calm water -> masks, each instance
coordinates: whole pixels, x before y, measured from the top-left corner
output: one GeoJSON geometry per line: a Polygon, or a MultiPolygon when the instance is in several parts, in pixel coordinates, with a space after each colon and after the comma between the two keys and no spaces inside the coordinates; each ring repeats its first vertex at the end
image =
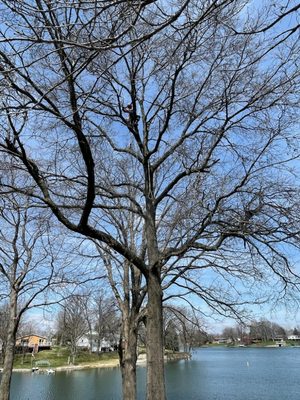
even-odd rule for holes
{"type": "MultiPolygon", "coordinates": [[[[166,375],[168,400],[300,400],[300,348],[280,348],[258,349],[239,348],[235,349],[225,348],[194,350],[192,361],[169,362],[166,366],[166,375]]],[[[113,369],[104,369],[69,372],[61,372],[51,376],[16,373],[13,377],[12,400],[121,400],[121,380],[119,368],[113,369]]],[[[145,369],[141,367],[138,370],[138,384],[139,400],[144,399],[145,369]]]]}

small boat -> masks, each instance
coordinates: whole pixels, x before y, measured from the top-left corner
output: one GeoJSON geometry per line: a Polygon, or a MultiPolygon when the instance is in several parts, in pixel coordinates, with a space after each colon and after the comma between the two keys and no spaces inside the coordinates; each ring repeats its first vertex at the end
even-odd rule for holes
{"type": "Polygon", "coordinates": [[[49,369],[46,371],[48,376],[49,375],[55,374],[55,370],[51,369],[49,369]]]}

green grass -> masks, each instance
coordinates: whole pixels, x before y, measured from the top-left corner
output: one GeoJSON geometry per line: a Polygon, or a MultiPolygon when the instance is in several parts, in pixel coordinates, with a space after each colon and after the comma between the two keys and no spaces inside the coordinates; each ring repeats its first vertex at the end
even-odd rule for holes
{"type": "MultiPolygon", "coordinates": [[[[68,359],[70,355],[69,349],[64,347],[54,347],[50,350],[41,351],[36,354],[34,358],[32,357],[31,353],[26,353],[25,355],[17,354],[15,355],[14,364],[14,368],[19,369],[23,368],[28,369],[32,368],[34,365],[34,361],[44,360],[48,360],[52,368],[54,368],[68,365],[68,359]]],[[[75,361],[75,365],[78,365],[88,363],[90,364],[102,362],[109,362],[107,361],[118,359],[118,355],[117,352],[113,352],[101,353],[98,355],[93,353],[91,354],[87,351],[79,351],[75,361]]]]}
{"type": "Polygon", "coordinates": [[[256,343],[253,343],[249,346],[252,347],[263,347],[276,345],[276,341],[270,340],[266,341],[264,341],[256,343]]]}
{"type": "Polygon", "coordinates": [[[289,345],[293,347],[294,346],[298,346],[300,345],[300,341],[296,340],[286,340],[286,343],[289,345]]]}

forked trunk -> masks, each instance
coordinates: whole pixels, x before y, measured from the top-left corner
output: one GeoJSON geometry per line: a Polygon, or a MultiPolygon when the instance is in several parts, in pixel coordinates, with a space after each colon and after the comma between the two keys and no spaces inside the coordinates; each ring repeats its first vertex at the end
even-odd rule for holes
{"type": "Polygon", "coordinates": [[[151,271],[148,276],[147,282],[148,288],[147,325],[147,400],[166,400],[165,390],[164,369],[164,354],[163,331],[162,295],[162,291],[159,274],[156,274],[151,271]]]}

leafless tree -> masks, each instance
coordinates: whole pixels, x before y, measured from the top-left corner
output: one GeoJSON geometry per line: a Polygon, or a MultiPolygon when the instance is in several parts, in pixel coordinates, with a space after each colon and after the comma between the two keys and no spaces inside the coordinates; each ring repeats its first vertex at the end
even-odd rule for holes
{"type": "MultiPolygon", "coordinates": [[[[3,300],[1,304],[7,304],[4,310],[7,317],[3,326],[3,349],[5,354],[2,377],[0,387],[0,399],[8,399],[14,355],[16,336],[20,331],[25,329],[24,323],[21,324],[24,315],[34,308],[46,309],[63,300],[64,296],[62,289],[67,287],[76,288],[79,282],[83,282],[100,278],[96,267],[97,277],[93,266],[84,265],[79,255],[74,254],[74,245],[65,244],[65,238],[62,231],[56,229],[51,222],[48,213],[34,207],[25,199],[17,194],[11,194],[1,197],[0,214],[0,239],[1,243],[0,254],[1,296],[3,300]],[[78,262],[81,266],[80,278],[75,274],[78,262]]],[[[27,331],[29,327],[27,323],[27,331]]]]}
{"type": "MultiPolygon", "coordinates": [[[[21,2],[1,2],[4,13],[3,28],[7,16],[15,23],[2,32],[1,63],[2,119],[1,148],[3,155],[2,169],[14,168],[23,174],[27,172],[27,181],[12,186],[2,177],[2,188],[29,195],[41,206],[47,205],[66,228],[98,241],[111,257],[117,254],[117,262],[126,271],[136,271],[139,279],[145,279],[147,291],[147,400],[164,400],[163,334],[162,299],[164,289],[167,297],[196,293],[212,308],[224,314],[238,315],[247,303],[265,301],[271,294],[276,301],[288,294],[289,287],[298,290],[298,278],[287,255],[291,248],[298,249],[299,229],[298,184],[293,162],[299,155],[295,126],[299,87],[299,43],[296,29],[284,35],[287,8],[276,18],[262,27],[263,16],[245,12],[246,1],[225,1],[182,2],[140,2],[144,7],[133,29],[119,28],[121,39],[97,49],[90,38],[95,26],[97,37],[106,38],[92,17],[81,30],[77,28],[76,11],[81,25],[81,6],[68,14],[47,2],[23,3],[28,7],[35,3],[24,16],[21,2]],[[125,212],[142,227],[132,243],[129,230],[125,228],[125,238],[119,234],[125,212]],[[267,295],[255,291],[272,279],[277,280],[278,290],[267,295]],[[159,22],[169,20],[180,12],[170,26],[159,22]],[[89,43],[82,46],[87,35],[89,43]]],[[[100,6],[101,16],[107,18],[109,28],[115,20],[132,27],[131,10],[129,20],[117,8],[107,7],[108,13],[100,6]]],[[[287,15],[297,17],[297,7],[291,7],[287,15]]],[[[121,7],[137,3],[120,1],[121,7]]],[[[291,2],[283,2],[281,6],[288,7],[291,2]]],[[[116,276],[112,273],[112,286],[116,276]]]]}
{"type": "Polygon", "coordinates": [[[271,340],[273,341],[277,338],[282,338],[282,339],[286,338],[286,333],[284,328],[278,324],[264,319],[259,320],[261,321],[253,321],[250,326],[250,330],[249,335],[250,339],[254,339],[258,340],[267,341],[271,340]]]}
{"type": "Polygon", "coordinates": [[[164,304],[164,315],[165,337],[166,335],[165,344],[166,348],[168,348],[168,335],[171,334],[171,339],[173,339],[173,350],[183,349],[184,352],[190,352],[192,348],[201,346],[207,339],[207,335],[205,331],[205,325],[203,319],[203,315],[193,307],[188,308],[176,306],[169,304],[164,304]]]}
{"type": "Polygon", "coordinates": [[[213,334],[213,340],[216,340],[216,338],[228,341],[228,343],[231,343],[239,341],[243,344],[249,344],[249,336],[248,334],[249,330],[247,326],[246,325],[241,329],[242,324],[238,325],[238,324],[233,325],[229,326],[228,325],[218,332],[213,334]]]}
{"type": "Polygon", "coordinates": [[[67,299],[63,305],[63,310],[59,313],[58,318],[59,328],[62,332],[63,330],[64,338],[66,341],[70,348],[70,363],[74,364],[75,363],[78,350],[78,343],[81,338],[85,335],[87,335],[89,330],[87,321],[85,317],[85,300],[83,296],[77,295],[72,295],[67,299]]]}
{"type": "Polygon", "coordinates": [[[222,332],[222,338],[227,339],[228,339],[233,342],[237,341],[238,336],[237,331],[234,327],[225,327],[222,332]]]}
{"type": "MultiPolygon", "coordinates": [[[[83,252],[82,256],[95,260],[101,259],[105,267],[108,283],[114,297],[114,302],[110,297],[107,305],[109,309],[117,306],[120,316],[121,321],[120,328],[116,330],[119,334],[119,344],[118,348],[120,365],[122,377],[122,385],[123,397],[126,399],[136,399],[136,365],[138,354],[138,340],[141,323],[146,321],[146,315],[145,300],[147,292],[147,288],[145,280],[141,271],[132,262],[111,249],[105,244],[98,240],[92,240],[96,248],[91,249],[90,244],[90,240],[85,241],[87,250],[83,252]]],[[[137,252],[144,259],[146,255],[145,250],[144,227],[141,220],[127,210],[117,206],[113,218],[115,222],[115,236],[119,241],[137,252]]],[[[97,310],[95,314],[99,319],[96,324],[99,337],[103,330],[106,317],[102,306],[106,307],[101,289],[99,294],[94,296],[94,301],[97,306],[97,310]]],[[[116,321],[111,321],[111,317],[108,317],[109,325],[115,325],[116,321]]]]}
{"type": "Polygon", "coordinates": [[[82,290],[81,293],[81,308],[82,316],[84,317],[87,329],[84,333],[89,336],[90,345],[89,349],[90,353],[92,353],[93,345],[93,325],[95,317],[91,311],[91,292],[89,289],[88,292],[84,293],[84,295],[82,295],[82,290]]]}
{"type": "Polygon", "coordinates": [[[7,299],[7,319],[5,343],[5,353],[2,377],[0,385],[0,399],[9,399],[9,393],[14,354],[16,336],[22,315],[30,309],[47,303],[47,297],[50,287],[61,282],[60,275],[55,263],[55,252],[50,247],[47,234],[47,221],[40,216],[29,211],[28,204],[21,201],[20,197],[15,195],[1,199],[0,214],[1,225],[0,232],[1,247],[0,252],[0,273],[2,282],[5,286],[5,292],[7,299]]]}
{"type": "Polygon", "coordinates": [[[295,327],[291,332],[292,336],[293,335],[299,336],[299,328],[297,327],[295,327]]]}
{"type": "Polygon", "coordinates": [[[164,340],[165,348],[174,352],[175,352],[179,351],[180,347],[180,343],[179,334],[176,323],[173,316],[173,319],[166,318],[166,314],[164,312],[164,340]]]}
{"type": "MultiPolygon", "coordinates": [[[[145,321],[146,316],[145,307],[146,285],[141,272],[134,264],[122,257],[109,250],[106,245],[104,248],[97,242],[98,256],[102,257],[107,273],[107,277],[114,296],[116,304],[119,310],[121,317],[121,324],[118,350],[122,377],[122,385],[123,397],[126,399],[136,399],[136,365],[138,354],[138,337],[140,324],[145,321]]],[[[133,223],[130,217],[125,213],[125,218],[121,218],[119,213],[120,231],[120,238],[129,243],[131,248],[137,244],[133,240],[139,231],[139,227],[133,223]],[[129,231],[129,237],[126,236],[129,231]]],[[[144,247],[141,245],[141,255],[144,251],[144,247]]]]}
{"type": "Polygon", "coordinates": [[[118,340],[120,327],[120,323],[118,314],[118,310],[114,298],[106,292],[102,290],[96,292],[92,299],[92,307],[91,311],[93,315],[94,319],[94,330],[96,333],[97,347],[97,351],[99,355],[101,348],[101,341],[105,338],[112,343],[116,344],[118,340]]]}
{"type": "MultiPolygon", "coordinates": [[[[105,279],[100,282],[98,281],[89,282],[87,289],[80,288],[80,290],[76,297],[80,297],[80,302],[81,314],[86,323],[87,329],[85,333],[89,338],[90,343],[89,348],[90,352],[95,351],[95,341],[96,343],[96,350],[99,355],[101,348],[101,344],[104,338],[114,345],[118,342],[120,328],[120,323],[118,310],[115,299],[112,295],[111,290],[104,289],[108,283],[105,279]]],[[[61,333],[65,338],[65,333],[63,330],[63,321],[61,321],[61,333]]],[[[73,300],[74,295],[72,295],[68,301],[68,303],[73,300]]],[[[61,313],[60,321],[65,313],[61,313]]]]}

